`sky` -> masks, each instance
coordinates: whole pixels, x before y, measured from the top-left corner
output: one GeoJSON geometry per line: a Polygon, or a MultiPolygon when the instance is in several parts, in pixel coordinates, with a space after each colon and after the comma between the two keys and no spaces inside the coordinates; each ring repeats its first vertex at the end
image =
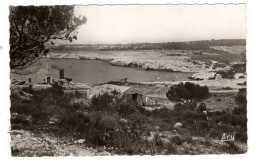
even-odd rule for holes
{"type": "Polygon", "coordinates": [[[95,5],[83,6],[75,6],[75,15],[83,15],[87,17],[87,23],[78,29],[78,40],[73,42],[79,44],[104,44],[127,43],[158,42],[189,41],[197,40],[220,39],[246,39],[246,7],[244,4],[236,5],[226,5],[220,4],[218,5],[109,5],[99,6],[95,5]]]}

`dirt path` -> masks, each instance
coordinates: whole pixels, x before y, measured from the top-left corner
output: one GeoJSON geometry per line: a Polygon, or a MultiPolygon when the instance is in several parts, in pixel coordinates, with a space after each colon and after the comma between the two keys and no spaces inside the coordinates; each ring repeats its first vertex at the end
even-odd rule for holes
{"type": "Polygon", "coordinates": [[[85,147],[83,145],[77,144],[70,144],[62,142],[57,142],[57,140],[48,136],[44,135],[40,136],[37,136],[31,132],[26,130],[13,130],[10,132],[11,138],[11,144],[12,156],[25,156],[30,157],[53,156],[98,156],[111,155],[110,153],[103,150],[99,150],[91,148],[85,147]]]}

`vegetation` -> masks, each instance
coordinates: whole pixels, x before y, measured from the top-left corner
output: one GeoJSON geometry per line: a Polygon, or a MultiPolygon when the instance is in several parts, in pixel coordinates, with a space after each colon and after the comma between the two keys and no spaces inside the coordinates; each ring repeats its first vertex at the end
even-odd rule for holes
{"type": "MultiPolygon", "coordinates": [[[[206,138],[210,137],[220,139],[223,133],[228,132],[236,132],[236,140],[244,142],[247,142],[246,123],[246,114],[239,112],[228,113],[224,111],[210,112],[205,113],[207,108],[205,103],[198,103],[195,99],[189,102],[176,104],[173,110],[165,108],[148,111],[143,108],[131,103],[125,102],[119,98],[118,92],[114,91],[93,97],[92,101],[87,105],[80,103],[73,103],[72,99],[80,97],[76,94],[65,94],[60,86],[55,85],[51,88],[40,91],[35,91],[30,88],[25,88],[19,92],[12,91],[11,98],[11,114],[17,113],[18,116],[12,115],[11,122],[11,129],[20,128],[41,127],[48,125],[47,131],[59,139],[64,139],[69,142],[79,139],[85,139],[86,146],[97,147],[107,147],[107,150],[119,154],[193,154],[193,151],[183,151],[177,150],[184,144],[190,144],[191,147],[196,140],[191,139],[196,136],[206,138]],[[25,95],[25,93],[29,94],[31,99],[22,100],[21,95],[25,95]],[[175,123],[182,123],[181,127],[175,127],[175,123]],[[163,133],[165,132],[172,132],[170,136],[163,133]],[[19,124],[25,126],[16,126],[19,124]]],[[[245,89],[241,89],[236,96],[236,102],[242,107],[246,106],[245,89]]],[[[240,153],[233,149],[230,153],[240,153]]]]}
{"type": "Polygon", "coordinates": [[[82,24],[86,23],[86,17],[78,17],[74,16],[74,6],[11,6],[9,19],[10,23],[10,67],[13,72],[22,74],[21,70],[25,69],[30,66],[37,62],[41,55],[46,55],[50,50],[45,48],[45,43],[50,42],[54,44],[52,40],[69,40],[71,43],[73,39],[77,39],[77,34],[76,29],[82,24]]]}
{"type": "Polygon", "coordinates": [[[228,79],[233,79],[235,74],[238,73],[246,73],[246,63],[242,63],[244,64],[234,64],[230,66],[232,67],[228,70],[221,70],[217,72],[219,74],[223,77],[221,78],[228,79]]]}
{"type": "MultiPolygon", "coordinates": [[[[69,49],[73,51],[82,50],[101,50],[105,51],[116,50],[169,50],[173,49],[178,50],[204,50],[218,52],[224,52],[222,51],[215,50],[210,47],[215,46],[232,46],[237,45],[235,46],[242,45],[246,45],[246,40],[242,39],[221,39],[219,40],[203,40],[199,41],[181,42],[175,42],[155,43],[144,43],[120,44],[106,45],[106,47],[105,47],[101,45],[65,45],[55,46],[54,50],[61,51],[69,49]]],[[[199,54],[204,54],[201,52],[199,52],[199,54]]]]}
{"type": "Polygon", "coordinates": [[[235,114],[242,114],[246,115],[247,113],[247,92],[246,88],[241,88],[237,94],[237,96],[235,98],[235,102],[237,103],[238,107],[235,108],[234,111],[235,114]]]}
{"type": "Polygon", "coordinates": [[[167,98],[171,100],[179,101],[183,99],[188,100],[196,99],[199,100],[203,99],[209,96],[209,90],[207,86],[201,86],[193,83],[187,82],[185,83],[179,83],[181,84],[171,86],[167,93],[166,94],[167,98]]]}

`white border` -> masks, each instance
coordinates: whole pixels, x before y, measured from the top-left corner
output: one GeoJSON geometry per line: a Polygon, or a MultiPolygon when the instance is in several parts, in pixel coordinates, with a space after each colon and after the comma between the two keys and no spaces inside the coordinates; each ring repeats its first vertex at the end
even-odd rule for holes
{"type": "MultiPolygon", "coordinates": [[[[24,0],[18,1],[10,0],[2,1],[0,3],[0,17],[1,22],[0,29],[0,46],[3,46],[0,50],[0,80],[1,84],[0,89],[1,89],[0,96],[1,104],[0,111],[1,115],[0,120],[1,121],[0,132],[1,160],[8,160],[6,159],[15,160],[26,160],[29,158],[20,158],[10,157],[10,137],[8,133],[9,127],[9,109],[10,105],[9,96],[10,92],[9,87],[10,82],[9,77],[9,53],[8,55],[9,47],[9,30],[8,17],[9,13],[8,8],[9,5],[41,5],[70,4],[100,4],[98,5],[107,4],[180,4],[195,4],[206,4],[222,3],[226,4],[233,3],[246,3],[247,7],[247,42],[248,80],[248,110],[249,138],[248,142],[249,150],[247,154],[241,155],[219,155],[181,156],[150,156],[140,157],[136,156],[128,157],[122,157],[115,156],[111,158],[109,157],[87,157],[89,158],[81,157],[63,157],[59,159],[68,160],[75,159],[84,160],[89,159],[100,160],[114,159],[118,160],[121,159],[128,160],[143,159],[156,160],[161,159],[200,160],[230,160],[252,160],[259,158],[258,154],[259,150],[259,120],[260,109],[259,102],[259,77],[260,73],[257,67],[260,61],[258,58],[260,57],[258,41],[259,43],[259,32],[260,28],[259,23],[260,7],[259,2],[252,0],[248,1],[242,0],[202,0],[148,0],[143,0],[139,1],[135,0],[124,0],[126,1],[112,0],[108,1],[104,0],[89,1],[79,0],[46,0],[42,1],[24,0]]],[[[45,159],[55,160],[59,158],[53,157],[46,157],[42,158],[36,158],[38,159],[47,160],[45,159]]]]}

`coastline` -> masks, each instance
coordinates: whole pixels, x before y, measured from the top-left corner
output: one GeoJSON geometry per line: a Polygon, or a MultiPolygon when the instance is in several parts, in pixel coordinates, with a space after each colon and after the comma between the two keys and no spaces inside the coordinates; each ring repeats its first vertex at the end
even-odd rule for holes
{"type": "Polygon", "coordinates": [[[66,59],[70,59],[93,60],[98,60],[107,62],[112,65],[124,67],[137,68],[141,70],[161,71],[174,72],[191,72],[195,73],[206,72],[212,72],[221,70],[225,70],[230,68],[229,66],[221,67],[213,67],[219,62],[215,61],[204,61],[192,60],[190,51],[187,51],[187,53],[182,52],[181,55],[175,56],[169,56],[174,54],[181,54],[177,50],[158,51],[154,51],[149,51],[93,51],[75,51],[74,53],[70,52],[55,52],[49,53],[48,58],[57,59],[63,58],[66,59]]]}

